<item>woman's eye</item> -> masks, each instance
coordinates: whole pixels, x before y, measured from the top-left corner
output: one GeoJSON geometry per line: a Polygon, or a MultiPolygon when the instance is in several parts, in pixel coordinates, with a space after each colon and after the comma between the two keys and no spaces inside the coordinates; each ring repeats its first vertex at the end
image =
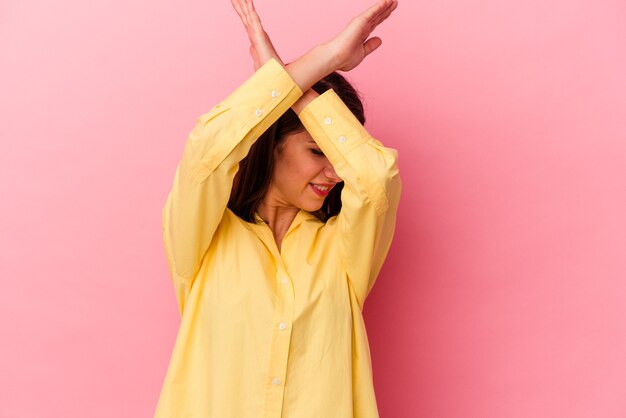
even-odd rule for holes
{"type": "Polygon", "coordinates": [[[311,149],[311,152],[316,155],[322,156],[324,155],[322,151],[317,149],[311,149]]]}

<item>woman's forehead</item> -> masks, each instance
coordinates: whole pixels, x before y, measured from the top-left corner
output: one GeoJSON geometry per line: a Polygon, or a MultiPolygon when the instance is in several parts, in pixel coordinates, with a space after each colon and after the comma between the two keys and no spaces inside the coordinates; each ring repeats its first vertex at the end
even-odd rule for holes
{"type": "Polygon", "coordinates": [[[292,138],[299,142],[306,143],[315,143],[315,142],[311,135],[310,135],[308,131],[304,130],[304,131],[288,135],[288,138],[292,138]]]}

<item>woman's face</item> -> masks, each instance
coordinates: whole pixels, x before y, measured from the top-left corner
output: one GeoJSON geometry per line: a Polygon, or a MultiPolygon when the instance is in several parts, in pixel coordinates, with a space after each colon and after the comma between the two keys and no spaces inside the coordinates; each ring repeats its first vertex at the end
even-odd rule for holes
{"type": "Polygon", "coordinates": [[[292,206],[311,212],[319,210],[322,206],[326,197],[335,184],[342,181],[333,168],[331,164],[307,131],[288,135],[284,138],[282,145],[275,148],[274,153],[275,163],[271,182],[266,197],[271,205],[292,206]]]}

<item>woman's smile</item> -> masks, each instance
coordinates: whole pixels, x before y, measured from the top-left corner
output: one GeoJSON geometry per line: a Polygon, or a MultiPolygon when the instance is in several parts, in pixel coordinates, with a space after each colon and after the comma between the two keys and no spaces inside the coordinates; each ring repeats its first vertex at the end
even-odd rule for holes
{"type": "Polygon", "coordinates": [[[322,197],[326,197],[329,193],[332,188],[332,186],[313,184],[315,183],[309,183],[309,185],[314,192],[318,195],[322,197]]]}

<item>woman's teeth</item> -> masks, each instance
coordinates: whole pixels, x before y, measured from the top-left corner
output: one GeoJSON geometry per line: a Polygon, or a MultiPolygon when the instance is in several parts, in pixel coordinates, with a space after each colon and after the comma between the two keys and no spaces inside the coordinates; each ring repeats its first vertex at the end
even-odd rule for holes
{"type": "Polygon", "coordinates": [[[313,184],[312,185],[317,189],[323,191],[328,191],[329,189],[329,187],[325,186],[320,186],[313,184]]]}

